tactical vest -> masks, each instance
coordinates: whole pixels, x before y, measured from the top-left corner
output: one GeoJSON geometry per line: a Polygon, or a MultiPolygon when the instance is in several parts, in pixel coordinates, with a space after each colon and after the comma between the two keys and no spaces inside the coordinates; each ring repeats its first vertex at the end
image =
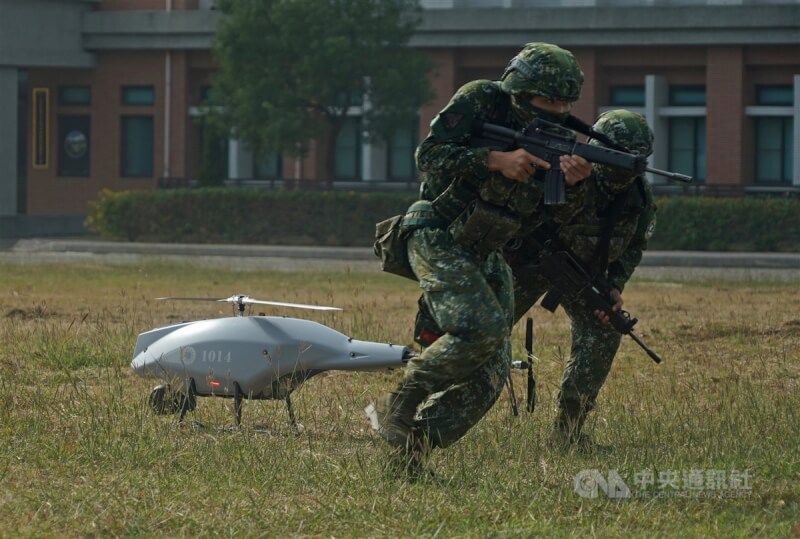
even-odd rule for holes
{"type": "MultiPolygon", "coordinates": [[[[477,186],[474,178],[448,178],[434,172],[424,173],[420,198],[431,201],[435,212],[457,230],[461,226],[476,229],[467,231],[471,238],[494,226],[494,242],[501,244],[534,228],[545,218],[542,211],[537,212],[543,194],[544,172],[538,171],[532,182],[519,182],[506,178],[499,173],[492,173],[477,186]],[[470,225],[468,220],[470,215],[476,216],[470,225]]],[[[484,116],[475,118],[476,122],[488,122],[520,130],[524,128],[514,117],[511,106],[511,96],[503,91],[496,81],[485,81],[481,89],[493,93],[491,105],[484,116]]]]}
{"type": "Polygon", "coordinates": [[[639,177],[628,191],[618,216],[612,216],[611,212],[613,197],[603,191],[599,186],[596,179],[593,177],[586,181],[586,207],[569,223],[561,226],[558,232],[559,239],[577,256],[587,263],[597,263],[602,238],[607,227],[611,226],[607,257],[607,262],[612,262],[621,256],[635,235],[640,217],[648,207],[648,200],[643,183],[643,179],[639,177]]]}

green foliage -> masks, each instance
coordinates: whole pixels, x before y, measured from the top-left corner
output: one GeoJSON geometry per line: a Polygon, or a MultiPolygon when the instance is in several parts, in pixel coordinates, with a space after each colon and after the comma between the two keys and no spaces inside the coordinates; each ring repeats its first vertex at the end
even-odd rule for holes
{"type": "Polygon", "coordinates": [[[103,190],[99,199],[91,204],[87,226],[102,237],[110,239],[169,242],[271,244],[372,245],[375,223],[406,210],[416,197],[410,193],[373,193],[334,191],[261,191],[241,189],[209,188],[201,189],[116,193],[103,190]]]}
{"type": "Polygon", "coordinates": [[[198,180],[199,186],[206,187],[222,186],[224,181],[227,177],[227,159],[226,146],[228,141],[224,131],[210,116],[199,121],[202,128],[202,149],[201,162],[198,180]]]}
{"type": "Polygon", "coordinates": [[[420,11],[417,0],[219,0],[218,5],[223,14],[212,49],[221,68],[214,82],[214,95],[224,107],[224,120],[238,138],[263,151],[280,151],[295,155],[303,153],[312,139],[334,140],[345,119],[349,106],[365,99],[371,104],[362,111],[362,126],[370,136],[383,137],[399,125],[407,125],[408,120],[431,95],[427,78],[428,62],[422,54],[406,46],[419,19],[420,11]]]}
{"type": "Polygon", "coordinates": [[[660,250],[741,251],[800,251],[800,199],[771,197],[749,198],[674,197],[660,199],[658,203],[657,224],[656,231],[649,243],[649,249],[660,250]]]}
{"type": "MultiPolygon", "coordinates": [[[[86,224],[89,229],[107,239],[173,242],[275,244],[359,245],[366,246],[372,243],[375,223],[402,212],[414,201],[416,195],[409,193],[323,191],[262,191],[218,188],[148,192],[112,192],[105,189],[91,206],[86,224]]],[[[676,197],[659,199],[656,231],[649,243],[650,250],[786,251],[800,251],[800,198],[722,198],[676,197]]]]}

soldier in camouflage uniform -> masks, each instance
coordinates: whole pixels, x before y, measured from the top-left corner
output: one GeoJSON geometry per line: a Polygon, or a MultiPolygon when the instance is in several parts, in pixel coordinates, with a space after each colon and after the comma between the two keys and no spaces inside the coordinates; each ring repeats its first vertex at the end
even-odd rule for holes
{"type": "MultiPolygon", "coordinates": [[[[654,230],[656,209],[650,184],[644,177],[602,165],[594,165],[592,177],[585,182],[587,205],[571,222],[557,228],[558,241],[585,264],[591,274],[605,279],[612,289],[611,296],[616,312],[623,307],[622,291],[639,263],[648,241],[654,230]]],[[[570,358],[563,373],[558,400],[559,412],[554,426],[553,441],[565,446],[575,444],[583,448],[591,448],[591,440],[580,431],[587,415],[594,407],[597,396],[609,372],[622,336],[608,324],[608,317],[601,312],[593,312],[579,301],[564,301],[562,305],[570,318],[572,340],[570,358]]],[[[612,110],[599,115],[594,127],[619,145],[649,157],[653,149],[653,133],[642,115],[624,110],[612,110]]],[[[549,288],[549,283],[534,271],[523,270],[528,263],[535,263],[536,250],[509,255],[515,278],[515,320],[519,320],[549,288]]]]}
{"type": "MultiPolygon", "coordinates": [[[[393,462],[412,476],[419,471],[422,458],[430,448],[450,445],[478,421],[495,400],[493,393],[504,384],[510,364],[510,331],[513,324],[513,278],[501,250],[510,238],[523,236],[544,220],[541,202],[546,162],[521,149],[505,153],[471,145],[475,129],[484,121],[520,130],[537,117],[563,123],[579,94],[584,77],[572,54],[552,44],[530,43],[509,64],[501,81],[477,80],[462,86],[431,124],[431,132],[418,148],[415,159],[424,176],[420,199],[410,207],[401,225],[408,233],[407,257],[423,292],[423,297],[443,335],[409,363],[399,388],[378,400],[372,422],[381,436],[395,448],[393,462]],[[432,409],[428,401],[437,403],[434,414],[424,412],[432,409]],[[457,395],[457,399],[439,398],[439,395],[457,395]],[[460,386],[465,391],[450,392],[460,386]]],[[[563,222],[573,215],[582,200],[579,187],[572,187],[591,173],[591,165],[578,156],[563,156],[561,160],[569,202],[556,210],[563,222]]]]}
{"type": "MultiPolygon", "coordinates": [[[[557,240],[583,262],[593,275],[604,277],[613,289],[612,296],[615,311],[622,308],[622,290],[638,264],[655,226],[655,207],[651,187],[644,177],[596,164],[590,179],[580,185],[585,189],[586,205],[568,224],[546,223],[535,232],[537,242],[542,243],[556,234],[557,240]],[[606,235],[607,247],[601,246],[606,235]]],[[[589,438],[580,432],[586,416],[593,407],[620,343],[621,335],[608,325],[608,317],[600,312],[593,312],[579,301],[564,301],[563,306],[571,321],[572,345],[570,359],[564,371],[558,400],[559,410],[552,439],[565,446],[576,444],[584,448],[591,447],[589,438]]],[[[536,271],[537,252],[531,241],[523,240],[505,251],[514,276],[514,321],[518,321],[551,287],[550,283],[536,271]]],[[[593,127],[611,138],[614,143],[648,156],[652,153],[653,134],[642,115],[623,110],[613,110],[601,115],[593,127]]],[[[416,331],[437,335],[441,332],[427,313],[427,306],[422,302],[416,331]]],[[[494,398],[485,404],[490,407],[501,391],[504,371],[497,370],[493,373],[499,381],[484,393],[494,398]]],[[[455,388],[438,397],[442,402],[460,399],[455,388]]],[[[430,400],[424,413],[434,416],[438,413],[438,403],[430,400]]]]}

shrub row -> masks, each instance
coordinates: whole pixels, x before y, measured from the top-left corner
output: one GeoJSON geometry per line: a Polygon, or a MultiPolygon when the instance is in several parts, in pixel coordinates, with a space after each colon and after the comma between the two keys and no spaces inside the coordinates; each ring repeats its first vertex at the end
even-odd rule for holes
{"type": "MultiPolygon", "coordinates": [[[[381,193],[330,191],[265,191],[242,189],[207,188],[167,190],[151,192],[103,192],[91,206],[87,222],[88,228],[106,239],[165,242],[366,246],[372,244],[375,223],[402,212],[416,197],[411,193],[381,193]]],[[[671,250],[768,251],[800,251],[800,198],[731,198],[671,197],[658,200],[658,224],[650,245],[650,249],[671,250]]]]}
{"type": "Polygon", "coordinates": [[[268,191],[232,188],[202,188],[166,190],[151,192],[119,192],[103,191],[98,199],[91,204],[86,224],[89,229],[107,239],[153,242],[219,243],[345,246],[372,245],[375,223],[404,211],[416,198],[414,193],[379,193],[332,191],[268,191]]]}
{"type": "Polygon", "coordinates": [[[800,252],[800,197],[766,197],[713,198],[707,197],[671,197],[658,199],[657,226],[648,248],[655,250],[744,251],[766,252],[771,251],[800,252]]]}

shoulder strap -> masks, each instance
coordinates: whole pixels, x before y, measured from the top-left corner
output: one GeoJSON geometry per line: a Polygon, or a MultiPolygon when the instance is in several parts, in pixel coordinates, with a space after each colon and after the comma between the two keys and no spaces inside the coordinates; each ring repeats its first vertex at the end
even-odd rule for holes
{"type": "Polygon", "coordinates": [[[612,200],[608,218],[603,229],[594,259],[598,262],[601,273],[605,273],[608,265],[608,260],[610,241],[614,227],[619,221],[631,189],[628,189],[622,193],[615,195],[612,200]]]}
{"type": "Polygon", "coordinates": [[[511,96],[500,88],[496,87],[497,92],[492,109],[488,117],[488,122],[491,123],[501,125],[506,125],[509,114],[511,110],[511,96]]]}

